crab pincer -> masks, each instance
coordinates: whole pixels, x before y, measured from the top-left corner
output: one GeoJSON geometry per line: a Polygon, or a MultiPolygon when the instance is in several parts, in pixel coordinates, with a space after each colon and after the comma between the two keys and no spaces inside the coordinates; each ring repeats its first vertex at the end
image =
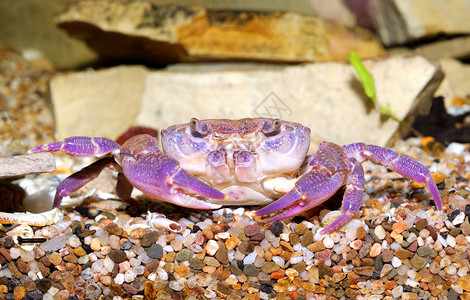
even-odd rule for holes
{"type": "Polygon", "coordinates": [[[276,213],[276,214],[264,220],[270,222],[298,215],[302,212],[317,206],[325,201],[335,194],[342,185],[348,172],[348,159],[341,147],[332,143],[323,143],[315,155],[314,159],[309,163],[312,169],[300,177],[296,183],[294,188],[278,200],[263,208],[255,212],[256,215],[261,216],[276,213]]]}
{"type": "Polygon", "coordinates": [[[124,143],[119,156],[123,172],[130,183],[135,187],[150,197],[160,199],[181,206],[199,209],[216,209],[221,207],[221,205],[210,203],[203,198],[225,200],[226,195],[208,185],[182,169],[176,160],[161,152],[157,147],[156,138],[148,135],[140,135],[132,138],[124,143]]]}

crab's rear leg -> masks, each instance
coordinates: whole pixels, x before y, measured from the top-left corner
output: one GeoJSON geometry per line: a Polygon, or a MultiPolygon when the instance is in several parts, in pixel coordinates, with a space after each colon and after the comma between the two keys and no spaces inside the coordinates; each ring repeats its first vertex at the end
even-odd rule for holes
{"type": "Polygon", "coordinates": [[[368,159],[373,162],[382,165],[391,170],[394,171],[407,178],[421,183],[425,183],[433,198],[438,209],[441,210],[443,204],[439,194],[438,189],[428,169],[420,163],[412,159],[385,148],[373,145],[368,145],[361,143],[356,143],[347,145],[343,146],[344,151],[345,150],[349,157],[353,157],[360,162],[368,159]]]}
{"type": "MultiPolygon", "coordinates": [[[[82,157],[102,157],[106,155],[117,153],[120,149],[120,145],[110,139],[97,137],[92,138],[88,137],[81,137],[80,136],[67,138],[62,142],[49,143],[32,148],[29,153],[62,151],[70,155],[82,157]]],[[[115,164],[117,165],[113,157],[104,157],[78,172],[71,175],[59,184],[55,197],[53,207],[59,207],[63,197],[67,196],[76,191],[92,180],[96,178],[105,167],[111,164],[115,164]]]]}
{"type": "Polygon", "coordinates": [[[68,154],[73,156],[86,157],[101,157],[109,154],[113,154],[117,153],[120,149],[120,145],[112,140],[106,138],[92,137],[94,138],[77,136],[78,137],[73,137],[67,138],[62,142],[58,142],[46,144],[35,147],[28,151],[29,153],[62,151],[68,154]]]}
{"type": "Polygon", "coordinates": [[[96,161],[88,166],[77,172],[71,175],[65,179],[58,185],[54,201],[53,207],[55,208],[60,207],[61,201],[62,203],[62,198],[68,196],[78,190],[85,185],[96,178],[101,172],[104,168],[112,164],[117,165],[113,157],[105,157],[96,161]]]}
{"type": "Polygon", "coordinates": [[[361,164],[354,158],[350,158],[350,167],[349,165],[350,170],[348,176],[346,184],[346,189],[343,198],[342,206],[341,208],[342,214],[330,224],[322,230],[322,234],[329,233],[339,228],[345,224],[356,215],[360,208],[362,202],[362,198],[364,191],[364,172],[361,164]]]}

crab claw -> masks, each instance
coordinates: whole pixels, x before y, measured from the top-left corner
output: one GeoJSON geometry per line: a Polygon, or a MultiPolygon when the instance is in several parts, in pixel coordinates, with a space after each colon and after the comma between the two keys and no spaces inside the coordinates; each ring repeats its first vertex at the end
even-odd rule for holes
{"type": "Polygon", "coordinates": [[[222,206],[210,203],[210,199],[217,199],[222,200],[226,199],[226,195],[206,184],[184,170],[180,167],[178,162],[164,153],[157,151],[134,153],[127,152],[125,148],[121,156],[121,165],[124,173],[129,182],[148,196],[181,206],[198,209],[216,209],[222,206]]]}
{"type": "Polygon", "coordinates": [[[345,176],[345,172],[336,172],[330,176],[328,173],[320,169],[314,169],[303,175],[297,182],[295,187],[281,198],[267,206],[255,212],[255,215],[262,216],[275,213],[274,215],[262,220],[265,221],[270,222],[286,218],[300,214],[302,212],[317,206],[331,197],[342,186],[345,176]]]}

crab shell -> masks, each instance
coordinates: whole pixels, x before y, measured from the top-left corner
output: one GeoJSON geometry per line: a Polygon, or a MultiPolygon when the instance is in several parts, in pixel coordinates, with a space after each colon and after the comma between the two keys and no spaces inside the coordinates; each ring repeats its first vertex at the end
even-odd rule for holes
{"type": "MultiPolygon", "coordinates": [[[[257,205],[269,203],[279,197],[279,193],[267,186],[270,178],[282,178],[291,179],[298,172],[306,157],[310,144],[310,129],[298,123],[265,118],[233,120],[198,120],[193,118],[189,123],[185,124],[172,126],[162,132],[162,148],[165,153],[179,162],[180,166],[185,170],[228,196],[226,200],[212,199],[211,203],[227,205],[257,205]]],[[[294,186],[289,184],[288,190],[294,186]]]]}

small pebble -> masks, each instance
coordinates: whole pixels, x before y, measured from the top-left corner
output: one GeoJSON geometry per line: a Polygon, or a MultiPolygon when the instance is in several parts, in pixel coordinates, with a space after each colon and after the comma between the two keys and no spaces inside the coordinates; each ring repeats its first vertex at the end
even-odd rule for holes
{"type": "Polygon", "coordinates": [[[271,224],[271,232],[275,235],[273,236],[279,237],[282,232],[284,228],[284,224],[283,223],[279,221],[276,221],[271,224]]]}
{"type": "Polygon", "coordinates": [[[116,263],[120,263],[126,260],[127,258],[127,256],[124,251],[120,250],[111,250],[108,255],[109,255],[110,259],[116,263]]]}
{"type": "Polygon", "coordinates": [[[260,231],[260,226],[257,224],[253,224],[251,225],[247,225],[245,228],[245,232],[246,236],[251,237],[257,235],[260,231]]]}
{"type": "Polygon", "coordinates": [[[156,259],[161,259],[163,256],[163,249],[161,245],[159,244],[151,244],[153,245],[149,247],[146,252],[148,257],[156,259]]]}

